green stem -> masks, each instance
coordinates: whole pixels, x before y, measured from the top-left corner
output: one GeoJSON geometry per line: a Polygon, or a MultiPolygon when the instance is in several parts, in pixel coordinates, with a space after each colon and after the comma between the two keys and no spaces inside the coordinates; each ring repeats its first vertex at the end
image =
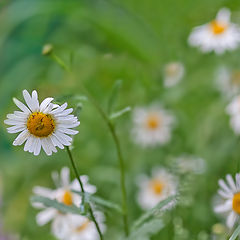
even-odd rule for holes
{"type": "Polygon", "coordinates": [[[109,129],[111,134],[114,141],[117,152],[119,162],[120,170],[120,177],[122,196],[122,206],[123,216],[123,220],[125,235],[127,236],[129,235],[128,220],[127,198],[126,184],[125,181],[125,171],[124,162],[121,149],[119,140],[114,126],[99,104],[98,103],[91,95],[82,83],[81,86],[83,90],[84,90],[87,95],[89,99],[93,104],[98,111],[99,113],[105,121],[109,129]]]}
{"type": "MultiPolygon", "coordinates": [[[[72,166],[77,179],[80,185],[81,189],[82,192],[85,193],[84,187],[79,174],[75,163],[71,152],[68,146],[66,147],[68,155],[70,159],[71,164],[72,166]]],[[[93,221],[95,225],[99,235],[100,239],[103,240],[103,236],[100,229],[99,224],[97,222],[92,209],[91,205],[88,202],[89,211],[91,218],[93,221]]],[[[83,203],[84,201],[84,193],[83,195],[83,203]]]]}
{"type": "MultiPolygon", "coordinates": [[[[129,235],[128,220],[127,198],[126,186],[125,179],[125,171],[124,162],[118,137],[116,133],[115,128],[111,121],[110,122],[109,118],[98,103],[92,96],[81,82],[80,83],[82,88],[85,92],[89,99],[93,104],[106,123],[110,131],[115,144],[116,150],[117,152],[120,169],[120,177],[122,196],[122,202],[123,220],[125,235],[127,236],[129,235]]],[[[69,73],[73,75],[73,74],[70,68],[58,57],[53,53],[50,54],[51,58],[65,70],[69,73]]]]}

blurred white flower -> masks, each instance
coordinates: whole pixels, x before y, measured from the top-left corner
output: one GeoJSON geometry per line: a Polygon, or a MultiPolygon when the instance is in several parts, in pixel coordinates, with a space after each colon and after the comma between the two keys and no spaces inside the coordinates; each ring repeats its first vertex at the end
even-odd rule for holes
{"type": "Polygon", "coordinates": [[[176,160],[176,165],[178,170],[181,174],[190,173],[201,174],[205,172],[206,168],[206,164],[204,160],[204,159],[198,157],[192,156],[185,155],[178,157],[176,160]]]}
{"type": "MultiPolygon", "coordinates": [[[[78,194],[72,192],[71,190],[81,191],[79,184],[76,178],[72,183],[70,180],[70,172],[69,168],[65,167],[61,171],[60,176],[55,171],[53,175],[54,177],[54,182],[57,183],[58,187],[57,189],[51,189],[43,187],[37,186],[33,188],[33,192],[37,195],[56,200],[64,204],[69,206],[73,205],[80,206],[82,199],[78,194]]],[[[33,206],[37,208],[43,209],[36,217],[37,224],[41,226],[44,225],[52,220],[61,219],[58,221],[62,221],[65,219],[66,215],[58,211],[56,208],[46,207],[41,204],[37,203],[33,203],[33,206]]],[[[85,191],[89,193],[96,193],[96,187],[88,183],[88,177],[84,175],[80,177],[83,183],[85,191]]]]}
{"type": "Polygon", "coordinates": [[[222,179],[220,179],[218,183],[219,183],[220,189],[219,187],[218,193],[221,197],[223,201],[223,203],[218,205],[219,206],[214,207],[214,211],[217,213],[223,213],[227,214],[226,224],[230,229],[234,227],[235,223],[238,221],[240,213],[240,175],[238,172],[235,176],[235,182],[232,176],[230,174],[226,175],[226,182],[222,179]]]}
{"type": "Polygon", "coordinates": [[[133,138],[135,142],[144,146],[153,146],[166,144],[171,138],[171,133],[173,126],[175,122],[175,118],[169,112],[158,106],[151,106],[150,108],[146,108],[140,107],[134,109],[133,114],[133,127],[132,132],[133,138]]]}
{"type": "MultiPolygon", "coordinates": [[[[69,214],[63,219],[64,218],[59,218],[54,220],[52,226],[52,231],[55,237],[62,240],[97,240],[99,239],[99,235],[96,229],[94,222],[89,219],[85,216],[77,215],[73,214],[69,214]]],[[[104,216],[101,212],[95,211],[95,217],[98,222],[102,233],[103,232],[105,231],[104,219],[105,220],[104,216]]]]}
{"type": "Polygon", "coordinates": [[[166,65],[165,64],[164,71],[164,86],[167,87],[171,87],[175,85],[181,80],[184,75],[184,67],[182,63],[180,62],[171,62],[166,65]]]}
{"type": "Polygon", "coordinates": [[[57,152],[56,146],[62,149],[66,146],[71,146],[72,138],[68,135],[74,135],[78,133],[78,131],[70,129],[76,127],[80,124],[76,116],[69,114],[74,110],[71,108],[67,110],[67,102],[60,106],[52,103],[53,98],[47,98],[40,104],[39,104],[37,91],[36,93],[35,89],[32,93],[32,97],[27,90],[23,90],[23,96],[27,105],[27,106],[15,98],[13,99],[14,103],[18,106],[21,111],[16,111],[12,114],[8,114],[7,117],[8,119],[3,122],[8,125],[13,125],[7,129],[9,133],[16,133],[21,132],[18,136],[13,143],[14,146],[21,145],[26,141],[24,148],[24,150],[34,154],[35,155],[39,155],[42,147],[48,156],[53,152],[57,152]]]}
{"type": "Polygon", "coordinates": [[[216,85],[223,95],[227,97],[227,98],[232,97],[239,93],[240,93],[240,70],[230,70],[229,68],[225,67],[221,67],[217,69],[216,74],[216,85]]]}
{"type": "Polygon", "coordinates": [[[236,135],[240,134],[240,95],[239,95],[237,96],[236,96],[228,106],[227,105],[226,111],[230,116],[230,125],[235,133],[236,135]]]}
{"type": "MultiPolygon", "coordinates": [[[[165,169],[163,168],[156,168],[158,169],[153,169],[151,178],[145,175],[139,176],[138,180],[137,178],[137,183],[139,187],[139,192],[137,198],[139,205],[145,210],[153,208],[155,206],[161,201],[168,198],[169,197],[177,194],[177,186],[178,184],[176,178],[165,169]]],[[[164,207],[164,209],[168,209],[174,206],[176,201],[172,201],[164,207]]]]}
{"type": "Polygon", "coordinates": [[[231,13],[229,9],[223,7],[218,13],[215,20],[201,26],[195,27],[189,37],[188,41],[191,46],[198,47],[200,48],[202,52],[209,52],[213,51],[217,54],[221,54],[225,52],[225,50],[233,50],[237,48],[240,42],[240,30],[237,25],[230,22],[230,17],[231,13]]]}

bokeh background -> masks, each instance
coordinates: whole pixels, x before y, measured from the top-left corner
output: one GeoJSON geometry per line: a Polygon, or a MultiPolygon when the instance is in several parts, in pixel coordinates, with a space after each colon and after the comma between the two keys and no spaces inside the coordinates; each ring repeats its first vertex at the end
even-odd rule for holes
{"type": "MultiPolygon", "coordinates": [[[[193,27],[212,20],[220,7],[229,7],[232,11],[232,20],[240,25],[240,4],[233,0],[203,0],[199,1],[185,0],[67,0],[17,0],[13,1],[1,0],[0,5],[0,163],[1,189],[1,220],[3,233],[18,233],[22,239],[31,240],[55,239],[50,232],[49,226],[38,227],[35,221],[36,210],[32,208],[29,200],[34,185],[53,187],[51,172],[69,164],[66,151],[60,151],[49,158],[43,153],[37,157],[23,151],[22,147],[13,147],[12,142],[15,136],[7,133],[3,122],[7,113],[12,112],[15,108],[11,97],[22,99],[22,90],[38,90],[41,100],[52,95],[60,101],[68,101],[71,107],[81,106],[79,134],[75,137],[73,153],[81,173],[89,175],[91,183],[97,186],[99,196],[120,203],[119,174],[117,158],[113,142],[105,124],[91,104],[84,99],[79,82],[82,81],[102,106],[106,109],[113,84],[120,79],[123,83],[115,108],[120,109],[126,106],[147,106],[154,102],[159,102],[175,114],[178,124],[171,141],[167,146],[143,149],[132,142],[129,133],[132,127],[131,113],[124,115],[115,122],[126,161],[128,200],[131,222],[143,212],[136,202],[136,177],[141,173],[148,173],[156,166],[172,167],[172,159],[186,153],[201,157],[206,160],[206,172],[193,178],[189,185],[185,198],[186,204],[182,204],[168,214],[166,227],[150,239],[209,239],[214,224],[221,221],[212,211],[213,197],[217,190],[217,180],[227,173],[236,173],[240,154],[239,139],[229,127],[229,119],[225,112],[225,108],[228,103],[218,92],[215,85],[214,74],[217,66],[224,65],[240,69],[239,50],[218,56],[212,53],[204,55],[196,49],[190,48],[187,43],[188,35],[193,27]],[[170,61],[181,61],[185,66],[186,73],[183,80],[178,86],[168,89],[163,88],[163,66],[170,61]],[[71,66],[77,78],[73,79],[49,58],[40,54],[45,43],[53,44],[55,53],[71,66]]],[[[108,229],[105,239],[116,239],[122,229],[122,220],[114,213],[106,212],[108,229]]]]}

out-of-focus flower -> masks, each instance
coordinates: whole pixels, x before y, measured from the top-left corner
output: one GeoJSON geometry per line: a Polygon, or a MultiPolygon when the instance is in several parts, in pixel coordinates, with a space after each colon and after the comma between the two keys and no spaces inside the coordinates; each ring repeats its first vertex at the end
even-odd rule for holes
{"type": "MultiPolygon", "coordinates": [[[[59,218],[53,221],[52,227],[52,231],[55,237],[62,240],[81,240],[79,239],[88,240],[97,240],[99,239],[99,235],[97,231],[93,221],[89,220],[90,219],[85,216],[77,215],[73,214],[69,214],[63,219],[64,218],[59,218]]],[[[105,231],[105,227],[104,222],[105,218],[103,214],[99,211],[95,211],[95,217],[98,222],[102,233],[103,232],[105,231]]]]}
{"type": "Polygon", "coordinates": [[[240,93],[240,70],[231,70],[226,67],[220,67],[216,72],[216,85],[223,95],[227,97],[227,98],[235,96],[235,95],[240,93]]]}
{"type": "Polygon", "coordinates": [[[235,134],[239,135],[240,133],[240,95],[236,96],[228,106],[227,105],[226,111],[230,116],[230,125],[235,133],[235,134]]]}
{"type": "Polygon", "coordinates": [[[26,141],[24,148],[24,150],[34,154],[35,155],[39,155],[42,147],[48,156],[53,152],[57,152],[56,146],[62,149],[66,146],[71,146],[72,138],[68,135],[74,135],[78,133],[78,131],[70,129],[76,127],[80,124],[80,123],[75,115],[69,114],[74,110],[71,108],[67,110],[67,102],[60,106],[52,103],[53,98],[47,98],[40,104],[39,104],[37,91],[36,93],[35,89],[32,93],[32,97],[27,90],[23,90],[23,96],[27,105],[27,106],[15,98],[13,99],[14,103],[18,106],[21,111],[16,111],[12,114],[8,114],[7,117],[8,119],[4,121],[7,125],[13,125],[7,129],[9,133],[16,133],[21,132],[18,136],[13,143],[14,146],[21,145],[26,141]]]}
{"type": "Polygon", "coordinates": [[[219,183],[220,189],[219,187],[218,193],[222,198],[223,199],[223,203],[219,204],[218,206],[214,207],[214,211],[217,213],[224,213],[228,215],[226,220],[226,224],[228,228],[232,229],[237,221],[238,221],[240,212],[240,175],[238,172],[235,176],[235,182],[234,180],[230,174],[226,175],[226,182],[220,178],[219,183]]]}
{"type": "Polygon", "coordinates": [[[188,155],[185,155],[178,157],[175,162],[177,167],[177,170],[182,174],[188,173],[201,174],[205,171],[206,167],[206,165],[204,159],[201,158],[188,155]]]}
{"type": "MultiPolygon", "coordinates": [[[[149,178],[148,176],[143,175],[141,176],[137,179],[137,183],[140,189],[137,198],[139,205],[145,210],[153,208],[155,206],[161,201],[168,198],[169,197],[177,194],[177,186],[178,184],[176,178],[165,169],[163,168],[156,168],[158,169],[153,169],[152,174],[153,175],[149,178]]],[[[176,201],[172,201],[164,207],[164,209],[168,209],[174,206],[176,201]]]]}
{"type": "Polygon", "coordinates": [[[230,17],[231,13],[229,9],[223,7],[218,13],[215,20],[201,26],[195,27],[189,37],[188,41],[191,46],[198,47],[200,48],[202,52],[209,52],[213,51],[217,54],[221,54],[228,50],[233,50],[237,48],[240,42],[240,30],[237,25],[230,22],[230,17]]]}
{"type": "Polygon", "coordinates": [[[165,65],[164,70],[164,86],[167,87],[171,87],[177,84],[182,78],[184,74],[184,67],[182,63],[180,62],[172,62],[165,65]]]}
{"type": "MultiPolygon", "coordinates": [[[[54,182],[57,183],[58,187],[57,189],[51,189],[43,187],[38,186],[34,187],[33,192],[37,195],[45,197],[56,200],[64,204],[69,206],[73,205],[80,206],[82,199],[79,195],[72,192],[71,190],[81,191],[77,179],[71,182],[70,181],[70,173],[68,167],[63,167],[59,176],[55,171],[53,175],[54,177],[54,182]]],[[[65,219],[66,215],[60,212],[54,208],[48,207],[47,208],[40,204],[33,203],[33,206],[37,208],[43,209],[36,217],[37,224],[41,226],[47,223],[52,220],[61,219],[58,221],[62,221],[65,219]]],[[[96,193],[96,187],[88,183],[88,177],[84,175],[80,177],[82,181],[86,192],[91,193],[96,193]]]]}
{"type": "Polygon", "coordinates": [[[132,131],[133,138],[135,142],[144,146],[149,146],[162,145],[167,143],[171,138],[171,133],[173,126],[175,122],[175,118],[169,112],[158,106],[152,106],[149,108],[143,108],[139,107],[133,110],[133,123],[134,125],[132,131]]]}

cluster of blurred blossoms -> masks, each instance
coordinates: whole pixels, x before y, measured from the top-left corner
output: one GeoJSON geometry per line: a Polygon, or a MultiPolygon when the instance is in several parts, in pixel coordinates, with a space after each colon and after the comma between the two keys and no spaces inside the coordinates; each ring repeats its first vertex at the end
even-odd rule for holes
{"type": "MultiPolygon", "coordinates": [[[[24,150],[38,156],[42,148],[48,156],[57,151],[57,147],[61,149],[72,144],[72,136],[79,132],[73,129],[80,124],[77,118],[72,114],[73,108],[67,109],[67,103],[60,105],[52,103],[53,98],[47,98],[39,104],[37,91],[33,91],[31,95],[24,89],[23,94],[26,105],[14,98],[14,102],[21,111],[16,111],[12,114],[8,114],[5,123],[12,126],[7,129],[9,133],[20,133],[12,144],[16,146],[24,144],[24,150]]],[[[137,177],[137,183],[139,190],[136,198],[139,205],[143,210],[151,209],[160,202],[171,196],[175,196],[180,193],[178,177],[187,173],[200,174],[205,171],[205,163],[203,159],[186,155],[175,158],[174,165],[177,172],[162,166],[154,166],[150,176],[143,174],[137,177]]],[[[134,142],[142,147],[159,147],[170,142],[173,131],[177,124],[177,120],[173,113],[157,103],[153,103],[149,106],[136,107],[133,111],[132,117],[133,125],[131,132],[131,136],[134,142]]],[[[230,22],[230,11],[224,7],[218,13],[215,20],[201,26],[194,28],[188,39],[190,45],[199,47],[202,52],[209,52],[213,51],[217,54],[221,54],[228,50],[236,49],[240,43],[240,29],[237,25],[230,22]]],[[[99,239],[98,233],[92,220],[87,216],[60,212],[54,208],[45,206],[39,203],[33,203],[34,207],[42,209],[36,218],[38,224],[42,226],[51,221],[52,232],[58,239],[67,240],[75,240],[80,239],[94,240],[99,239]]],[[[220,67],[217,71],[216,76],[217,86],[221,92],[230,102],[226,108],[226,112],[230,115],[230,124],[236,134],[240,134],[240,94],[240,71],[235,71],[225,67],[220,67]]],[[[237,222],[240,214],[240,174],[236,173],[234,180],[230,175],[226,175],[226,181],[220,180],[218,193],[220,197],[214,207],[215,212],[224,214],[226,218],[226,226],[231,230],[237,222]]],[[[55,200],[68,206],[81,206],[84,198],[72,190],[81,192],[78,180],[70,181],[69,169],[64,167],[59,175],[55,171],[52,175],[57,188],[51,189],[36,186],[32,191],[37,195],[55,200]]],[[[171,62],[165,65],[163,73],[163,83],[166,88],[172,87],[179,83],[184,76],[185,72],[184,65],[180,62],[171,62]]],[[[104,222],[105,218],[103,213],[93,206],[95,216],[103,233],[106,228],[104,222]]],[[[80,176],[86,192],[92,194],[96,193],[96,187],[89,184],[87,176],[80,176]]],[[[169,209],[177,205],[174,199],[163,208],[169,209]]],[[[213,230],[216,234],[223,229],[219,225],[215,225],[213,230]]]]}
{"type": "MultiPolygon", "coordinates": [[[[69,213],[64,213],[52,207],[46,207],[40,203],[33,203],[33,206],[42,210],[37,214],[36,219],[38,225],[42,226],[46,224],[51,221],[51,229],[53,234],[57,239],[66,240],[77,240],[79,239],[94,240],[98,239],[98,233],[94,224],[87,216],[69,213]]],[[[78,180],[76,179],[71,182],[70,179],[70,172],[68,168],[64,166],[59,175],[57,172],[53,172],[52,175],[53,180],[56,186],[56,189],[51,189],[43,187],[37,186],[33,189],[34,194],[54,200],[55,200],[68,206],[81,206],[83,199],[83,197],[72,191],[80,191],[79,184],[78,180]]],[[[88,183],[88,177],[84,175],[80,177],[84,185],[85,191],[90,194],[94,194],[96,191],[96,187],[88,183]]],[[[100,226],[103,233],[105,229],[104,222],[105,218],[103,213],[95,209],[94,214],[100,226]]]]}

